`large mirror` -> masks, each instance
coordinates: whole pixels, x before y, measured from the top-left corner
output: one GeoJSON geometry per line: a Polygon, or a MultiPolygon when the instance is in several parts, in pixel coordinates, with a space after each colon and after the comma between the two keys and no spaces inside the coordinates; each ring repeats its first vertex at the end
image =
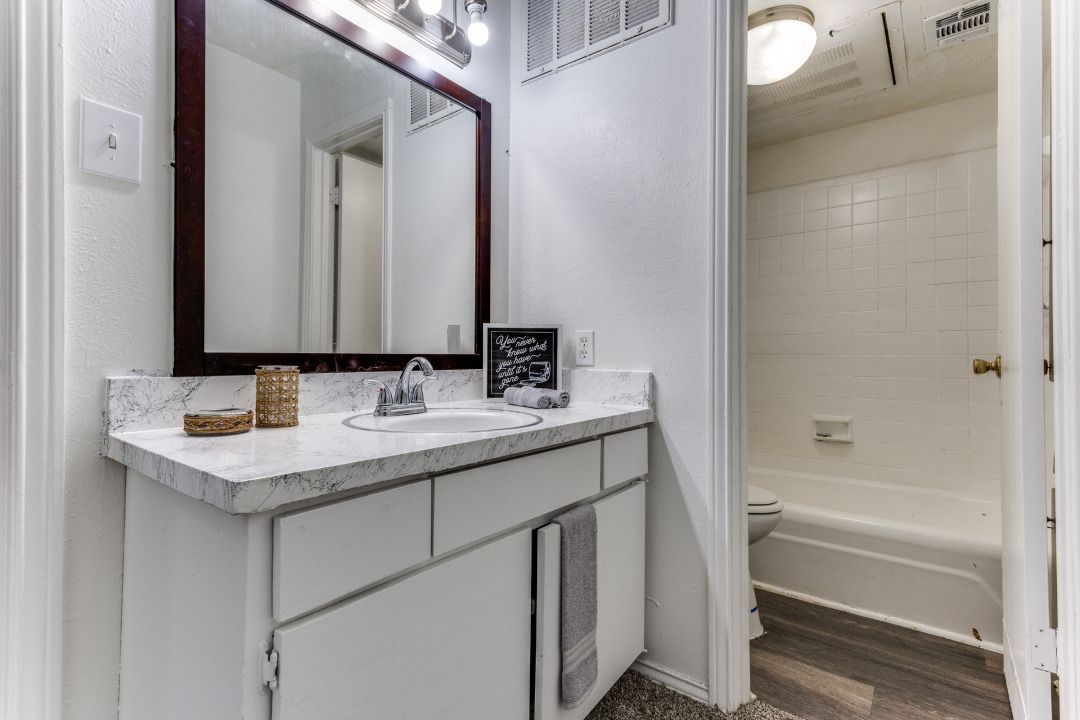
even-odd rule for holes
{"type": "Polygon", "coordinates": [[[310,0],[177,0],[177,233],[176,374],[247,372],[257,364],[289,362],[313,371],[392,367],[405,355],[425,354],[442,367],[478,367],[479,325],[487,319],[490,134],[488,104],[373,38],[365,31],[310,0]],[[201,90],[202,108],[190,100],[201,90]]]}

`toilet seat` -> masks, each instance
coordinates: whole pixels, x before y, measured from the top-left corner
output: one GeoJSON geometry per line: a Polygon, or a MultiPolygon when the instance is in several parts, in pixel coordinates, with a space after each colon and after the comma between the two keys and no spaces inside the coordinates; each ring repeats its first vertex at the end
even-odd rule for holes
{"type": "Polygon", "coordinates": [[[774,493],[766,489],[751,485],[748,488],[748,513],[752,515],[769,515],[779,513],[783,511],[783,505],[774,493]]]}

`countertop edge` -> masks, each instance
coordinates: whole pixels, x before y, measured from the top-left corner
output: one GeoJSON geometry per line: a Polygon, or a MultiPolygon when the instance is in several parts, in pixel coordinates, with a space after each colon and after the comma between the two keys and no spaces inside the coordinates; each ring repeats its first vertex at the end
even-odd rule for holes
{"type": "Polygon", "coordinates": [[[507,459],[646,425],[655,421],[655,410],[649,407],[600,406],[613,414],[555,425],[466,440],[460,443],[343,463],[315,469],[278,473],[239,481],[197,469],[169,456],[148,450],[127,441],[124,433],[109,433],[104,451],[105,456],[181,494],[212,505],[232,515],[256,514],[300,502],[330,497],[401,478],[453,472],[480,464],[507,459]]]}

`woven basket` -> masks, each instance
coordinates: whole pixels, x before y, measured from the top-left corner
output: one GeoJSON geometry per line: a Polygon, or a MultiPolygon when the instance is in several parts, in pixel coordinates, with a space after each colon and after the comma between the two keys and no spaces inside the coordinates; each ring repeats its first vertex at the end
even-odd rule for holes
{"type": "Polygon", "coordinates": [[[252,429],[254,414],[249,410],[230,408],[221,410],[211,410],[189,413],[184,415],[184,431],[191,435],[205,436],[234,434],[246,432],[252,429]]]}
{"type": "Polygon", "coordinates": [[[294,366],[264,366],[256,369],[256,427],[290,427],[299,425],[298,403],[299,395],[299,369],[294,366]]]}

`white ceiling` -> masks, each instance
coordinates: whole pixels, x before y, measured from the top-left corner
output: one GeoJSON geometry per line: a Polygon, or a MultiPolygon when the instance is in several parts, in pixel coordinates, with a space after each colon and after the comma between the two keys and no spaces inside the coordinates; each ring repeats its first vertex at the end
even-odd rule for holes
{"type": "MultiPolygon", "coordinates": [[[[997,35],[992,35],[933,52],[927,52],[923,34],[923,19],[942,13],[964,4],[964,0],[899,0],[906,59],[907,83],[884,90],[871,90],[864,94],[839,100],[824,98],[800,104],[789,113],[771,114],[766,118],[749,115],[748,132],[750,147],[760,147],[912,110],[923,107],[996,90],[997,60],[997,35]]],[[[815,26],[822,38],[887,4],[886,0],[799,0],[815,14],[815,26]]],[[[781,3],[777,0],[750,0],[750,13],[781,3]]],[[[884,52],[884,31],[880,41],[884,52]]]]}

